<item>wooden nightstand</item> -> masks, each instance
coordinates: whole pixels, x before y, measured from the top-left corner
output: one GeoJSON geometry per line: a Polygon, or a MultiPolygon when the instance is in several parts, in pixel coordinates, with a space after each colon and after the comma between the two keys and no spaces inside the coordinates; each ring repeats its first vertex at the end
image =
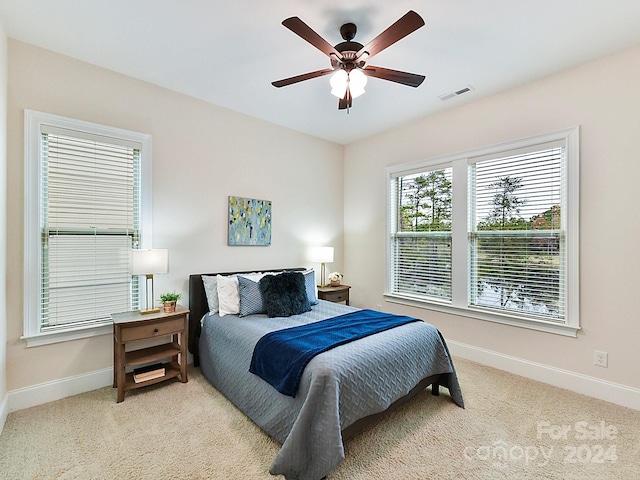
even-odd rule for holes
{"type": "Polygon", "coordinates": [[[330,301],[335,303],[346,302],[346,305],[349,305],[349,289],[352,288],[348,285],[340,285],[335,287],[330,286],[318,287],[318,298],[322,300],[330,301]]]}
{"type": "Polygon", "coordinates": [[[178,305],[175,312],[169,313],[141,314],[137,311],[111,314],[114,324],[114,387],[117,387],[117,402],[123,402],[125,391],[158,383],[179,376],[183,383],[187,382],[187,346],[188,316],[189,310],[178,305]],[[126,372],[127,367],[135,368],[145,364],[170,360],[168,363],[164,363],[165,375],[161,377],[135,383],[132,372],[126,372]],[[126,346],[131,343],[162,337],[169,338],[166,343],[155,346],[126,351],[126,346]]]}

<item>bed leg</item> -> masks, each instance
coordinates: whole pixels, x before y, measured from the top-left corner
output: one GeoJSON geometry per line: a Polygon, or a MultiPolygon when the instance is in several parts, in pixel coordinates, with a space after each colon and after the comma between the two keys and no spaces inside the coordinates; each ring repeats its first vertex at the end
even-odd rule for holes
{"type": "Polygon", "coordinates": [[[432,388],[431,392],[433,396],[439,396],[439,382],[433,382],[431,388],[432,386],[432,388]]]}
{"type": "Polygon", "coordinates": [[[194,355],[193,358],[193,366],[195,367],[199,367],[200,363],[199,359],[199,355],[194,355]]]}

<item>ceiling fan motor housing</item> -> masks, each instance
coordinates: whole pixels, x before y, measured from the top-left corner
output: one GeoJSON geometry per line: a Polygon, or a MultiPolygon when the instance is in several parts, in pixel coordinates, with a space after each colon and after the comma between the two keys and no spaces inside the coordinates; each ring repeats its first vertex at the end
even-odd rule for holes
{"type": "Polygon", "coordinates": [[[357,67],[361,68],[365,65],[363,61],[361,65],[355,63],[356,53],[362,49],[363,45],[358,42],[352,41],[357,32],[357,26],[353,23],[346,23],[341,26],[340,31],[341,36],[345,41],[338,44],[334,47],[342,56],[342,62],[331,56],[331,64],[334,69],[340,68],[344,69],[348,72],[357,67]]]}

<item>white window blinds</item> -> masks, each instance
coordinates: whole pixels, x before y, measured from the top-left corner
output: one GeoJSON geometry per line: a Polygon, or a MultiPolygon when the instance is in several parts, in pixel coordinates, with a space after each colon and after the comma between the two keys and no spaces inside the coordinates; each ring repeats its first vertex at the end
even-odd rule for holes
{"type": "Polygon", "coordinates": [[[129,251],[138,244],[140,232],[140,147],[133,142],[104,138],[85,133],[45,126],[41,132],[41,227],[42,231],[41,314],[41,329],[45,330],[81,324],[97,323],[109,320],[111,313],[130,310],[138,303],[137,281],[133,281],[129,271],[129,251]]]}
{"type": "Polygon", "coordinates": [[[527,149],[527,151],[474,160],[469,164],[469,254],[470,264],[469,289],[470,295],[469,304],[472,306],[563,322],[565,313],[565,296],[564,273],[566,268],[565,221],[563,189],[565,147],[559,145],[549,144],[527,149]]]}
{"type": "Polygon", "coordinates": [[[444,301],[451,301],[451,168],[445,168],[391,178],[392,211],[391,254],[391,288],[393,293],[412,296],[422,296],[444,301]]]}

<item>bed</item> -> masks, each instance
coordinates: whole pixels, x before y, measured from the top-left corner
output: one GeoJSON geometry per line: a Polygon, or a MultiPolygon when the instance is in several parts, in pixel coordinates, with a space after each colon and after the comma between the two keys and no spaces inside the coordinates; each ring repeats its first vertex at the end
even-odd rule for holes
{"type": "MultiPolygon", "coordinates": [[[[430,385],[434,395],[438,395],[440,385],[447,388],[453,402],[463,408],[463,399],[453,363],[442,335],[436,328],[422,321],[415,321],[338,346],[313,357],[303,370],[295,396],[283,395],[263,379],[248,371],[256,343],[268,333],[300,325],[305,325],[355,312],[359,308],[318,300],[308,288],[311,311],[286,317],[270,317],[263,312],[243,316],[210,314],[203,279],[248,275],[254,272],[225,272],[206,274],[192,274],[189,278],[189,350],[194,356],[194,365],[199,366],[207,380],[267,433],[283,445],[268,471],[275,475],[284,475],[287,480],[321,480],[344,460],[344,442],[376,420],[379,416],[403,403],[430,385]]],[[[272,272],[294,271],[305,275],[309,286],[308,271],[302,268],[269,270],[272,272]]]]}

